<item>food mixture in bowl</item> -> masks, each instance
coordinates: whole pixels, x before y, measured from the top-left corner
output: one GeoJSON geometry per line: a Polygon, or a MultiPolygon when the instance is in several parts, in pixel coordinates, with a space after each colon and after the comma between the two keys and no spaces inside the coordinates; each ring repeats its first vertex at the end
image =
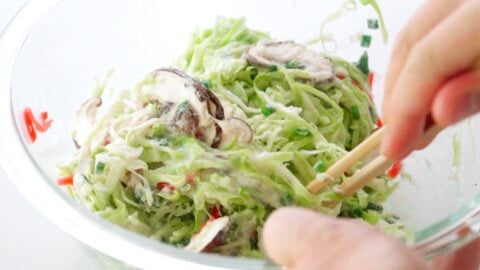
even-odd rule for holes
{"type": "Polygon", "coordinates": [[[409,231],[393,214],[383,212],[382,204],[394,190],[397,184],[385,174],[347,199],[335,191],[335,187],[362,165],[357,165],[320,194],[311,194],[305,186],[372,133],[378,125],[378,118],[371,99],[366,56],[357,64],[318,52],[294,41],[277,41],[265,33],[247,28],[243,19],[218,18],[213,28],[196,31],[185,53],[173,67],[160,68],[147,75],[134,88],[121,92],[116,99],[99,94],[86,101],[78,111],[73,139],[78,149],[69,162],[61,167],[62,183],[75,199],[102,217],[145,236],[196,252],[204,251],[243,257],[263,257],[259,240],[263,223],[271,212],[283,206],[294,205],[313,209],[328,215],[358,219],[378,227],[390,234],[406,239],[410,237],[409,231]]]}

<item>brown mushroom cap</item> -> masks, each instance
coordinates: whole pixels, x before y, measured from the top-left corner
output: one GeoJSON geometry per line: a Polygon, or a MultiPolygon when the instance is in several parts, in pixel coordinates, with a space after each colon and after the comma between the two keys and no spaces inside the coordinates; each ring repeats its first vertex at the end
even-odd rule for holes
{"type": "Polygon", "coordinates": [[[102,99],[99,97],[92,97],[84,102],[77,111],[77,118],[82,118],[91,120],[95,118],[97,108],[101,106],[102,104],[102,99]]]}
{"type": "MultiPolygon", "coordinates": [[[[175,82],[182,86],[180,91],[194,91],[195,96],[204,107],[197,105],[197,111],[200,107],[206,109],[211,121],[207,121],[207,125],[198,117],[205,113],[195,111],[195,106],[188,105],[179,112],[169,112],[173,109],[171,104],[174,98],[170,97],[166,97],[162,104],[165,110],[161,108],[164,112],[173,114],[170,123],[178,130],[194,136],[215,148],[225,145],[232,141],[232,138],[242,143],[249,143],[253,137],[253,132],[249,125],[244,121],[238,118],[233,117],[225,120],[225,113],[222,104],[216,95],[205,87],[201,82],[192,78],[182,71],[171,68],[162,68],[154,71],[154,77],[161,80],[163,76],[177,76],[184,81],[175,82]]],[[[187,100],[184,101],[176,100],[176,102],[192,102],[187,100]]],[[[173,91],[171,94],[176,95],[173,91]]]]}
{"type": "Polygon", "coordinates": [[[253,138],[254,133],[249,124],[239,118],[233,117],[228,119],[220,121],[216,121],[219,125],[223,131],[220,147],[228,145],[235,140],[240,143],[246,144],[251,142],[253,138]]]}
{"type": "Polygon", "coordinates": [[[174,113],[170,121],[171,126],[173,126],[177,129],[185,133],[195,136],[196,133],[199,126],[199,117],[196,111],[193,109],[191,105],[187,104],[186,103],[185,108],[177,108],[174,113]]]}
{"type": "MultiPolygon", "coordinates": [[[[241,143],[249,143],[253,137],[253,131],[247,123],[239,118],[230,116],[225,120],[225,112],[221,102],[215,94],[204,86],[201,82],[189,76],[182,71],[172,68],[162,68],[154,71],[152,74],[154,78],[158,83],[144,87],[149,87],[147,96],[152,99],[158,99],[160,102],[160,117],[168,121],[171,127],[178,131],[194,136],[214,148],[221,147],[227,145],[235,139],[241,143]],[[178,94],[178,91],[189,91],[182,94],[178,94]],[[160,83],[163,81],[168,81],[168,83],[160,83]]],[[[77,148],[81,147],[85,139],[95,120],[97,108],[101,106],[103,100],[97,96],[88,100],[82,104],[77,112],[76,128],[73,133],[73,141],[77,148]]]]}
{"type": "Polygon", "coordinates": [[[188,84],[193,86],[196,91],[195,93],[199,101],[203,102],[207,101],[207,107],[209,114],[215,118],[220,120],[224,119],[224,111],[220,101],[216,95],[208,89],[199,81],[194,79],[184,72],[180,70],[173,68],[161,68],[154,71],[155,76],[161,76],[161,72],[169,72],[177,75],[185,79],[188,84]]]}
{"type": "Polygon", "coordinates": [[[225,216],[226,217],[221,217],[216,219],[207,221],[201,231],[192,237],[189,244],[184,248],[190,251],[199,252],[203,251],[223,232],[227,230],[230,222],[229,217],[225,216]]]}
{"type": "Polygon", "coordinates": [[[310,79],[317,83],[329,80],[333,77],[333,66],[330,60],[313,50],[301,44],[296,43],[292,41],[284,41],[280,42],[263,42],[250,46],[245,52],[244,57],[251,65],[265,67],[276,65],[285,65],[289,63],[294,63],[298,64],[298,68],[303,69],[306,75],[301,79],[310,79]]]}

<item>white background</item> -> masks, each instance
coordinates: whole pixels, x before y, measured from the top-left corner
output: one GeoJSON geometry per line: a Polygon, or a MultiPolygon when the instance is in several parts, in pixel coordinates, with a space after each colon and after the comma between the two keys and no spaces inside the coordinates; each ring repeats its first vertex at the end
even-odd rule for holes
{"type": "MultiPolygon", "coordinates": [[[[10,182],[0,167],[0,269],[9,270],[67,270],[87,269],[92,270],[105,268],[93,251],[80,244],[43,217],[19,192],[10,182]]],[[[12,18],[28,1],[24,0],[0,0],[0,34],[12,18]]]]}

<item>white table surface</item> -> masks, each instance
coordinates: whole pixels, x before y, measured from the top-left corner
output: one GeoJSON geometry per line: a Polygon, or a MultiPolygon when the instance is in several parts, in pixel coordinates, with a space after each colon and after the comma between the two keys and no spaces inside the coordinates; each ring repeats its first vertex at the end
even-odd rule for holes
{"type": "MultiPolygon", "coordinates": [[[[93,252],[75,240],[41,215],[41,213],[25,199],[6,177],[4,172],[0,167],[0,269],[5,270],[76,270],[85,269],[92,270],[106,268],[93,252]]],[[[11,19],[28,1],[24,0],[0,0],[0,34],[11,19]]]]}

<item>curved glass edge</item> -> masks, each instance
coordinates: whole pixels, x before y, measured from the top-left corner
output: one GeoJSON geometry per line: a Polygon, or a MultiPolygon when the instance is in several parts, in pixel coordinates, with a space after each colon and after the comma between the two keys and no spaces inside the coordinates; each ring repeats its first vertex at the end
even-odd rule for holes
{"type": "MultiPolygon", "coordinates": [[[[0,38],[0,72],[6,76],[0,83],[0,113],[6,117],[0,117],[0,123],[8,130],[0,134],[0,163],[10,179],[28,179],[29,177],[19,177],[23,175],[30,175],[33,182],[41,183],[44,192],[47,185],[48,189],[43,195],[38,191],[30,190],[20,181],[11,181],[14,185],[35,207],[57,225],[80,241],[91,247],[96,245],[78,236],[89,232],[99,235],[108,233],[124,241],[123,246],[115,248],[127,250],[136,246],[143,250],[147,250],[181,260],[205,265],[229,267],[233,265],[246,266],[252,269],[273,269],[267,262],[260,260],[242,260],[240,264],[232,264],[231,258],[205,254],[187,253],[174,247],[140,236],[100,218],[89,211],[72,199],[62,190],[51,181],[46,181],[47,177],[28,153],[28,147],[23,138],[21,129],[12,106],[10,85],[14,67],[14,63],[19,51],[35,22],[50,12],[63,1],[54,0],[42,2],[32,2],[25,6],[10,23],[0,38]],[[60,209],[60,204],[53,208],[39,207],[47,201],[38,198],[49,195],[54,197],[49,202],[54,201],[61,202],[63,209],[68,208],[77,215],[64,215],[60,211],[55,214],[55,209],[60,209]],[[72,224],[77,223],[89,223],[91,231],[75,232],[65,224],[72,224]],[[21,168],[17,164],[31,164],[33,169],[21,168]],[[15,157],[16,163],[12,162],[5,157],[15,157]]],[[[98,250],[115,258],[109,250],[98,250]]],[[[116,259],[124,259],[118,255],[116,259]]]]}
{"type": "Polygon", "coordinates": [[[45,181],[49,179],[29,154],[27,142],[23,138],[22,131],[13,108],[11,90],[10,86],[15,64],[15,60],[19,52],[35,23],[53,10],[63,1],[59,0],[50,0],[42,2],[32,2],[25,6],[10,23],[0,39],[0,73],[6,76],[0,83],[0,114],[7,117],[0,117],[0,123],[8,129],[0,134],[0,164],[5,170],[9,178],[16,187],[36,208],[63,230],[81,242],[117,260],[125,261],[137,267],[141,265],[139,261],[157,262],[149,264],[149,268],[162,266],[162,257],[168,257],[182,261],[194,263],[200,269],[201,265],[213,267],[221,267],[227,269],[280,269],[279,267],[264,260],[226,257],[214,254],[203,254],[187,252],[169,245],[143,237],[105,220],[94,214],[71,198],[52,181],[45,181]],[[117,245],[110,248],[98,248],[103,245],[97,243],[107,239],[115,239],[117,245]],[[128,253],[132,250],[137,251],[138,257],[134,259],[128,253]],[[22,179],[29,179],[36,185],[29,185],[22,179]],[[121,253],[128,256],[117,256],[121,253]]]}
{"type": "MultiPolygon", "coordinates": [[[[476,227],[468,234],[462,237],[452,238],[452,234],[458,236],[463,224],[476,212],[480,212],[480,207],[475,208],[480,202],[480,194],[467,205],[445,219],[422,230],[415,235],[418,242],[413,248],[422,252],[426,258],[432,258],[463,245],[479,235],[480,219],[474,223],[476,227]]],[[[259,260],[232,258],[227,258],[219,256],[206,254],[191,254],[184,256],[185,252],[161,243],[139,236],[120,227],[116,226],[113,231],[133,244],[143,246],[155,251],[161,251],[168,255],[176,258],[206,265],[227,267],[246,266],[252,269],[279,269],[278,267],[263,260],[259,260]]],[[[33,2],[24,7],[10,23],[0,39],[0,47],[6,47],[10,50],[3,50],[4,53],[11,53],[10,57],[1,57],[0,66],[4,66],[5,70],[9,70],[8,74],[12,73],[14,60],[29,31],[22,38],[17,35],[5,36],[9,28],[11,32],[22,27],[33,27],[34,23],[44,15],[51,11],[62,1],[58,0],[51,0],[46,2],[33,2]],[[30,20],[23,20],[20,24],[18,19],[28,17],[36,12],[36,16],[31,16],[30,20]]],[[[55,195],[68,203],[70,207],[81,213],[84,219],[97,224],[100,230],[112,230],[112,224],[96,216],[79,205],[70,198],[61,190],[50,181],[45,181],[50,185],[51,190],[55,191],[55,195]]],[[[0,122],[7,124],[1,126],[16,126],[17,141],[21,132],[16,124],[14,114],[11,109],[9,82],[12,76],[8,76],[0,88],[0,92],[9,98],[1,100],[9,105],[0,107],[9,108],[10,118],[4,117],[0,122]]],[[[25,154],[44,180],[48,178],[30,157],[25,142],[19,142],[22,146],[25,154]]],[[[13,165],[5,160],[0,160],[5,167],[13,165]]],[[[12,142],[3,141],[2,145],[5,146],[12,142]]],[[[0,149],[5,153],[9,150],[0,149]]],[[[70,233],[69,229],[61,228],[70,233]]],[[[48,210],[40,209],[43,213],[48,210]]],[[[61,218],[58,214],[56,218],[61,218]]]]}
{"type": "Polygon", "coordinates": [[[480,215],[478,215],[474,222],[466,222],[471,224],[469,225],[465,225],[443,237],[442,236],[442,240],[437,240],[428,246],[427,250],[423,255],[423,257],[430,260],[450,252],[461,248],[465,246],[480,236],[480,215]]]}
{"type": "Polygon", "coordinates": [[[418,252],[427,259],[431,259],[462,247],[478,237],[480,237],[480,195],[476,195],[466,206],[461,208],[450,216],[431,226],[418,232],[415,236],[418,241],[414,248],[418,252]]]}

